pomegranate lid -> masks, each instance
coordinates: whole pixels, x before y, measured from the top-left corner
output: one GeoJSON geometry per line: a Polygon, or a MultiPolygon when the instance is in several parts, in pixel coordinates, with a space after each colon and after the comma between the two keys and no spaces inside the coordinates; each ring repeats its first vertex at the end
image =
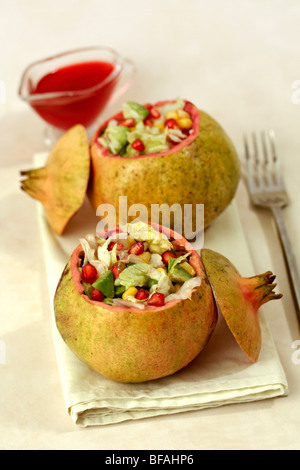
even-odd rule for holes
{"type": "Polygon", "coordinates": [[[258,317],[258,310],[261,305],[273,299],[278,299],[283,296],[280,294],[276,294],[272,291],[277,284],[273,284],[275,277],[270,271],[263,274],[247,278],[242,277],[230,261],[222,255],[209,249],[201,249],[201,256],[208,279],[212,289],[215,300],[229,328],[238,344],[244,352],[253,362],[257,362],[260,352],[262,339],[260,325],[258,317]]]}
{"type": "Polygon", "coordinates": [[[35,199],[39,200],[43,205],[49,222],[54,231],[59,235],[62,234],[70,220],[83,204],[86,194],[90,171],[90,158],[88,137],[84,126],[78,124],[69,129],[56,143],[50,153],[44,167],[36,169],[21,171],[21,176],[25,177],[21,182],[21,189],[35,199]]]}

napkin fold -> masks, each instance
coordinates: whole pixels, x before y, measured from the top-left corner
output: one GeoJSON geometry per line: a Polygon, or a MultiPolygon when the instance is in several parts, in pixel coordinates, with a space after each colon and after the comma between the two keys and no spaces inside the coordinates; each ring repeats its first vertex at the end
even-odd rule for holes
{"type": "MultiPolygon", "coordinates": [[[[63,237],[57,237],[47,223],[42,206],[37,203],[51,305],[53,316],[53,337],[66,408],[75,424],[82,427],[111,424],[131,420],[190,411],[283,396],[288,395],[288,384],[262,309],[259,314],[262,332],[262,348],[258,362],[252,364],[238,346],[220,313],[217,326],[208,345],[188,366],[171,376],[148,382],[137,384],[127,384],[117,383],[105,378],[81,362],[69,349],[62,339],[55,325],[53,307],[53,298],[58,281],[69,256],[79,242],[79,238],[94,231],[98,221],[87,201],[72,220],[63,237]]],[[[233,202],[205,233],[204,245],[230,258],[242,275],[249,276],[254,275],[252,263],[235,203],[233,202]]],[[[35,154],[34,162],[38,166],[44,162],[46,154],[35,154]]]]}

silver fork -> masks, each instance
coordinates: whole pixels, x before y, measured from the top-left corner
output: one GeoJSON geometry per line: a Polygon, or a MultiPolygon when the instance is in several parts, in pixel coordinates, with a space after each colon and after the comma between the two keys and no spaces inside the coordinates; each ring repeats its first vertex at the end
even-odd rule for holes
{"type": "Polygon", "coordinates": [[[246,155],[248,187],[251,200],[254,205],[258,207],[268,208],[272,211],[277,227],[279,236],[284,253],[287,269],[290,277],[291,283],[299,325],[300,327],[300,279],[295,257],[282,215],[282,209],[289,204],[289,198],[284,183],[281,172],[278,156],[275,145],[275,135],[273,129],[267,133],[261,132],[260,147],[258,144],[258,140],[255,133],[252,134],[252,151],[250,151],[250,146],[245,135],[244,137],[245,155],[246,155]]]}

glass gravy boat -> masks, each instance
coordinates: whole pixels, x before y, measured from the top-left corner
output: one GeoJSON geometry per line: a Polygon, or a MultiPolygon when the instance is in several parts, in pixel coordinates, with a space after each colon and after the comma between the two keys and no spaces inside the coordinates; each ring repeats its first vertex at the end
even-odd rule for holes
{"type": "MultiPolygon", "coordinates": [[[[32,108],[52,129],[51,141],[56,140],[58,135],[76,124],[81,124],[88,129],[93,125],[106,107],[112,104],[125,93],[131,84],[135,69],[135,65],[131,60],[123,58],[111,48],[102,46],[92,46],[68,51],[34,62],[27,67],[22,76],[18,93],[20,98],[29,104],[32,108]]],[[[47,144],[49,142],[49,132],[48,128],[47,144]]]]}

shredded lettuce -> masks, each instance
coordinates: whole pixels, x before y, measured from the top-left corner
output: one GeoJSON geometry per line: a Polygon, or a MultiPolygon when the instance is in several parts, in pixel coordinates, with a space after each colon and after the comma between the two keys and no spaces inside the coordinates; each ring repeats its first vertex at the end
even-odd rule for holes
{"type": "Polygon", "coordinates": [[[173,142],[178,143],[182,141],[182,140],[186,138],[186,136],[180,129],[176,128],[166,128],[166,134],[172,141],[173,142]]]}
{"type": "Polygon", "coordinates": [[[93,265],[97,270],[99,276],[102,276],[108,269],[107,265],[103,261],[98,259],[96,256],[96,249],[91,247],[89,243],[86,239],[80,239],[80,242],[82,247],[84,251],[84,265],[88,264],[89,263],[93,265]]]}
{"type": "Polygon", "coordinates": [[[117,262],[117,258],[116,253],[117,246],[116,243],[111,251],[108,250],[108,247],[111,241],[111,237],[109,237],[102,246],[99,246],[97,250],[97,255],[99,260],[106,264],[108,270],[111,265],[112,265],[117,262]]]}
{"type": "Polygon", "coordinates": [[[158,284],[153,284],[150,289],[150,294],[152,294],[156,292],[160,292],[166,296],[170,294],[173,290],[173,285],[169,277],[164,270],[163,270],[159,272],[158,284]]]}
{"type": "Polygon", "coordinates": [[[138,263],[129,266],[122,271],[117,279],[116,278],[115,284],[116,286],[121,285],[127,289],[133,286],[136,287],[142,287],[147,285],[148,280],[149,276],[147,274],[151,266],[146,263],[138,263]]]}
{"type": "Polygon", "coordinates": [[[165,133],[161,133],[157,127],[153,127],[145,126],[143,122],[138,122],[136,126],[134,131],[128,133],[128,141],[130,144],[137,139],[141,139],[143,141],[145,148],[144,153],[148,154],[153,153],[158,153],[169,149],[169,145],[167,141],[167,137],[165,133]]]}
{"type": "Polygon", "coordinates": [[[138,241],[150,241],[158,239],[158,240],[165,239],[167,240],[167,236],[164,234],[154,229],[151,225],[141,221],[137,221],[139,222],[132,223],[128,223],[125,228],[125,229],[129,234],[130,237],[138,241]]]}
{"type": "Polygon", "coordinates": [[[136,122],[141,121],[142,121],[149,115],[149,111],[146,107],[135,102],[129,101],[128,101],[124,103],[122,107],[123,113],[124,118],[133,118],[136,122]]]}
{"type": "Polygon", "coordinates": [[[164,252],[174,249],[173,245],[165,234],[154,229],[151,225],[140,221],[133,223],[129,223],[122,227],[123,231],[128,234],[128,239],[121,239],[125,249],[117,251],[118,232],[105,239],[100,238],[93,234],[88,235],[80,241],[84,254],[83,266],[89,263],[96,267],[98,274],[98,278],[92,286],[84,285],[86,295],[90,296],[91,287],[98,283],[100,292],[101,278],[105,278],[109,273],[112,277],[111,267],[122,260],[124,264],[129,263],[120,273],[118,278],[112,280],[112,289],[104,293],[106,302],[110,305],[121,305],[131,307],[135,306],[142,309],[147,305],[147,299],[140,300],[132,296],[122,300],[121,296],[123,292],[131,287],[144,287],[149,289],[150,299],[156,291],[165,295],[165,304],[171,300],[190,298],[193,290],[201,284],[201,277],[187,278],[174,272],[181,269],[189,276],[180,265],[192,253],[188,252],[177,258],[169,258],[167,270],[158,268],[165,267],[161,256],[164,252]],[[143,242],[145,249],[150,251],[150,258],[149,263],[145,263],[141,257],[128,253],[129,244],[127,242],[130,237],[134,240],[143,242]],[[176,293],[174,283],[184,282],[176,293]],[[112,241],[116,242],[112,250],[107,250],[112,241]]]}
{"type": "Polygon", "coordinates": [[[201,285],[201,278],[202,277],[198,276],[190,279],[184,282],[178,291],[174,293],[172,293],[166,296],[165,301],[166,303],[172,300],[183,300],[189,298],[190,300],[193,290],[201,285]]]}
{"type": "Polygon", "coordinates": [[[186,134],[182,132],[178,127],[174,128],[164,127],[164,123],[168,112],[184,110],[185,102],[180,97],[175,102],[166,104],[159,107],[161,119],[156,121],[154,126],[148,125],[145,119],[149,116],[149,112],[148,108],[138,103],[131,101],[125,102],[122,108],[124,119],[134,119],[135,123],[135,127],[129,128],[119,124],[117,120],[113,119],[109,121],[105,130],[98,140],[102,146],[109,149],[111,153],[127,158],[133,157],[139,155],[139,151],[133,148],[131,144],[137,139],[142,140],[144,147],[143,154],[159,153],[168,150],[174,145],[186,138],[186,134]]]}
{"type": "Polygon", "coordinates": [[[116,244],[110,252],[108,249],[109,243],[111,242],[111,238],[104,240],[102,245],[97,243],[96,239],[88,235],[87,239],[80,239],[81,245],[84,251],[84,265],[89,264],[93,265],[97,270],[99,277],[106,273],[110,267],[117,262],[117,257],[116,252],[117,246],[116,244]]]}
{"type": "Polygon", "coordinates": [[[184,255],[176,258],[169,257],[168,260],[168,272],[171,272],[173,269],[174,271],[175,266],[179,264],[187,258],[191,253],[192,252],[189,252],[184,255]]]}
{"type": "Polygon", "coordinates": [[[114,305],[119,306],[125,306],[130,308],[135,307],[140,309],[144,309],[145,307],[144,302],[139,301],[133,297],[132,296],[132,300],[125,300],[117,298],[114,298],[113,301],[114,305]]]}
{"type": "Polygon", "coordinates": [[[129,128],[125,126],[119,126],[114,124],[107,126],[104,133],[99,139],[100,144],[104,146],[104,147],[108,147],[111,152],[116,155],[120,154],[120,153],[127,144],[127,135],[129,131],[129,128]]]}
{"type": "Polygon", "coordinates": [[[152,253],[150,257],[150,259],[149,264],[153,265],[155,269],[156,268],[163,267],[164,265],[163,261],[162,260],[162,256],[160,254],[156,253],[152,253]]]}

